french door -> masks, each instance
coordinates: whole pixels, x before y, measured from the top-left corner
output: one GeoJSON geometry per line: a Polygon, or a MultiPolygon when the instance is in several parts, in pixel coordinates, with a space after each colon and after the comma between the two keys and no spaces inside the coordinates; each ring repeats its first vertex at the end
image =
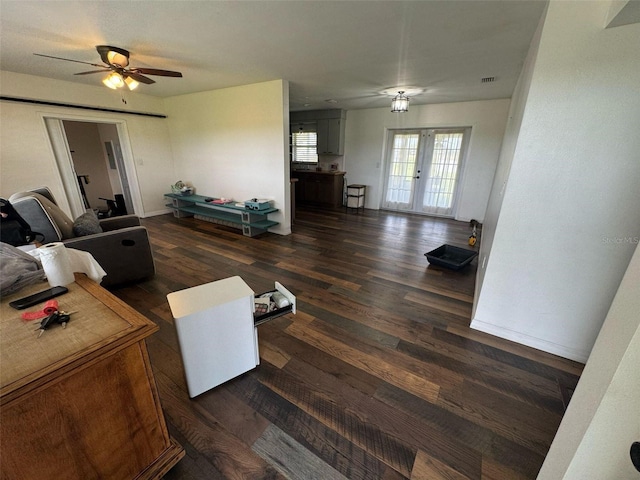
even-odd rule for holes
{"type": "Polygon", "coordinates": [[[450,217],[454,216],[459,183],[466,146],[470,132],[469,128],[447,129],[393,130],[389,132],[388,152],[385,164],[387,168],[384,194],[382,208],[390,210],[396,210],[450,217]]]}

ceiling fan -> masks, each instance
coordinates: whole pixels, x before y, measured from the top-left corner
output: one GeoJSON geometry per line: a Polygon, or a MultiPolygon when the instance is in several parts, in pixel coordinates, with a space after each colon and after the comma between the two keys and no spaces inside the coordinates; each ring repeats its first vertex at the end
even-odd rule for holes
{"type": "Polygon", "coordinates": [[[89,74],[111,72],[102,82],[109,88],[116,89],[126,85],[131,90],[135,89],[139,83],[152,84],[156,82],[144,75],[151,75],[171,77],[182,77],[181,72],[149,68],[129,67],[129,51],[118,47],[103,45],[98,45],[96,48],[104,65],[93,63],[36,53],[33,55],[85,64],[100,68],[100,70],[95,70],[77,73],[74,75],[85,75],[89,74]]]}

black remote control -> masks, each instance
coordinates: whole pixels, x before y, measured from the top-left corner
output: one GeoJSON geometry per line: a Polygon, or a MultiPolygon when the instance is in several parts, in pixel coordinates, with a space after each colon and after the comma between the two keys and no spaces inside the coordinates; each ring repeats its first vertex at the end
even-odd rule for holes
{"type": "Polygon", "coordinates": [[[37,304],[58,296],[68,292],[67,288],[63,286],[57,286],[31,295],[20,299],[18,299],[9,303],[10,306],[16,309],[23,309],[37,304]]]}

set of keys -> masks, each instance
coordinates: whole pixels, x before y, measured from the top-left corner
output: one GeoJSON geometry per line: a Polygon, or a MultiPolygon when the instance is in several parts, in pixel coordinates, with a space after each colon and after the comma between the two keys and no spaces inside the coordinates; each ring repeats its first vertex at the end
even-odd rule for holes
{"type": "Polygon", "coordinates": [[[38,337],[39,339],[45,331],[51,326],[55,324],[61,324],[63,329],[65,328],[70,319],[71,314],[76,312],[55,311],[46,317],[42,319],[39,328],[36,330],[40,330],[38,337]]]}

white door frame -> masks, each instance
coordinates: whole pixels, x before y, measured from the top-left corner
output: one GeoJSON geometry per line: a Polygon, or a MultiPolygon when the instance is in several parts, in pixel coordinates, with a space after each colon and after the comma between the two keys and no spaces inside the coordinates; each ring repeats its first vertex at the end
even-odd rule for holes
{"type": "Polygon", "coordinates": [[[43,119],[49,138],[58,169],[60,178],[71,213],[72,218],[76,218],[86,211],[78,183],[73,161],[62,121],[60,119],[44,116],[43,119]]]}
{"type": "Polygon", "coordinates": [[[128,180],[134,212],[137,216],[143,216],[144,211],[132,149],[125,119],[120,119],[93,117],[88,117],[58,113],[42,113],[42,118],[49,136],[61,181],[74,219],[86,211],[77,182],[73,161],[63,125],[64,120],[100,124],[115,124],[119,140],[126,176],[128,180]]]}
{"type": "Polygon", "coordinates": [[[383,168],[381,172],[381,188],[380,209],[387,210],[434,216],[443,216],[447,218],[456,218],[463,182],[463,178],[466,167],[466,162],[472,127],[468,126],[457,126],[451,127],[435,126],[430,127],[420,127],[392,128],[386,129],[384,152],[383,168]],[[426,184],[425,180],[431,166],[435,134],[450,131],[463,131],[463,139],[460,151],[457,180],[450,215],[442,215],[422,211],[422,201],[426,184]],[[398,132],[404,132],[419,133],[420,137],[418,146],[412,198],[408,209],[396,209],[385,207],[389,176],[391,150],[393,146],[393,135],[398,132]],[[416,205],[420,198],[420,206],[416,205]]]}

